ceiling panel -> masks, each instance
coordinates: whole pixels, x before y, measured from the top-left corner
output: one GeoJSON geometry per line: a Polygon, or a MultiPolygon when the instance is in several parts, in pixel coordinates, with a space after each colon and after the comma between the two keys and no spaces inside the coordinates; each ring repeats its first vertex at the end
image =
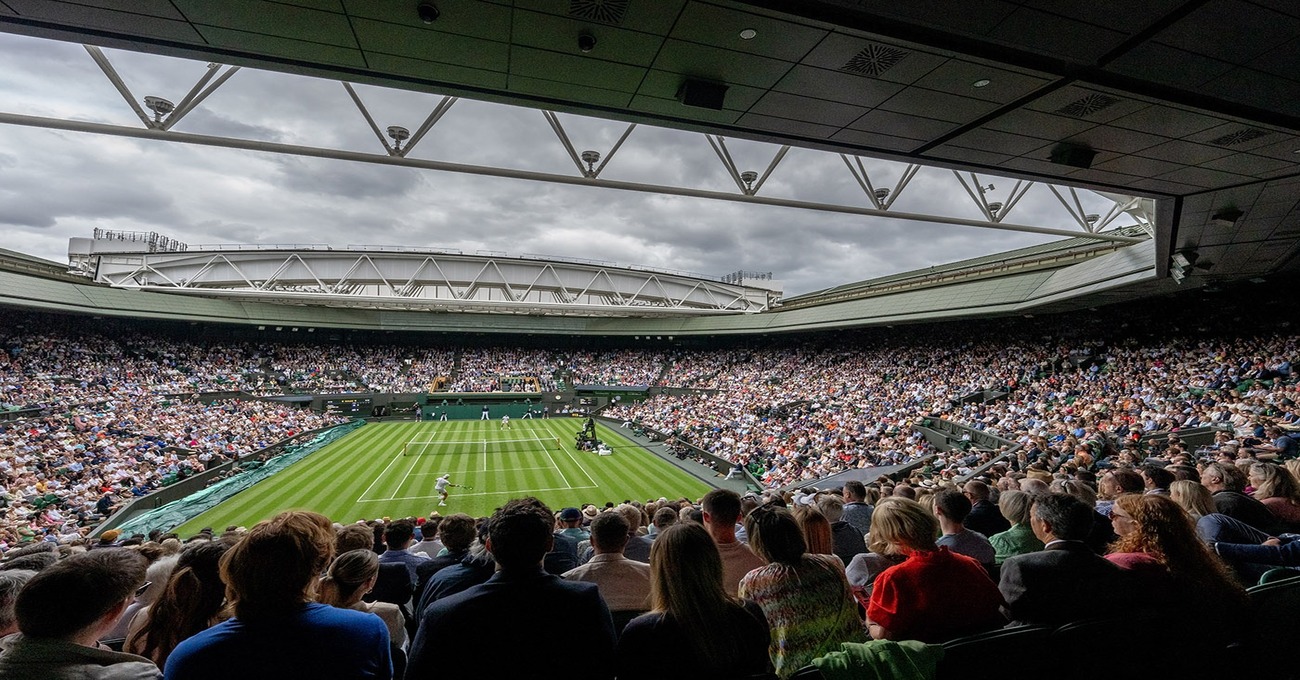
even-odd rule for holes
{"type": "Polygon", "coordinates": [[[921,50],[911,46],[839,33],[831,33],[814,48],[800,63],[830,70],[841,70],[859,57],[858,63],[871,74],[862,76],[903,84],[912,84],[948,60],[950,56],[921,50]]]}
{"type": "Polygon", "coordinates": [[[916,81],[915,85],[929,89],[948,92],[958,92],[970,97],[1004,104],[1017,100],[1050,82],[1053,78],[1043,75],[1034,75],[996,68],[985,64],[951,58],[916,81]],[[989,81],[987,85],[979,86],[975,83],[989,81]]]}
{"type": "Polygon", "coordinates": [[[397,25],[365,19],[354,18],[352,22],[357,40],[367,53],[380,53],[492,71],[506,72],[510,59],[510,45],[468,36],[447,33],[432,33],[420,28],[397,25]]]}
{"type": "Polygon", "coordinates": [[[665,42],[654,64],[654,68],[724,83],[733,83],[771,89],[794,65],[784,61],[754,56],[755,55],[670,39],[665,42]]]}
{"type": "Polygon", "coordinates": [[[830,100],[870,108],[875,107],[902,89],[904,85],[862,76],[803,65],[795,65],[773,88],[778,91],[808,97],[830,100]]]}
{"type": "Polygon", "coordinates": [[[825,100],[800,97],[796,95],[773,91],[768,93],[749,110],[758,114],[791,118],[797,117],[798,119],[836,127],[844,127],[855,121],[864,113],[864,108],[825,100]]]}
{"type": "Polygon", "coordinates": [[[195,28],[182,20],[183,16],[164,2],[146,2],[129,12],[116,9],[42,0],[6,0],[3,4],[15,14],[32,19],[63,22],[81,27],[128,32],[142,31],[166,40],[175,40],[183,42],[202,41],[195,28]]]}
{"type": "Polygon", "coordinates": [[[798,62],[830,32],[826,29],[813,27],[701,2],[692,2],[687,5],[676,22],[670,35],[674,39],[689,41],[791,62],[798,62]],[[756,35],[750,39],[744,39],[740,33],[746,30],[754,31],[756,35]]]}
{"type": "MultiPolygon", "coordinates": [[[[512,36],[513,44],[561,53],[576,55],[596,61],[605,61],[642,66],[650,65],[663,44],[663,38],[652,34],[610,26],[592,26],[588,23],[574,18],[528,12],[514,12],[514,24],[506,29],[504,34],[512,36]],[[577,43],[578,36],[585,31],[597,39],[595,47],[589,54],[580,53],[577,43]]],[[[507,12],[505,16],[508,22],[511,15],[507,12]]]]}
{"type": "Polygon", "coordinates": [[[915,87],[910,87],[900,92],[881,104],[879,108],[890,111],[955,122],[968,122],[994,110],[998,105],[986,101],[915,87]]]}

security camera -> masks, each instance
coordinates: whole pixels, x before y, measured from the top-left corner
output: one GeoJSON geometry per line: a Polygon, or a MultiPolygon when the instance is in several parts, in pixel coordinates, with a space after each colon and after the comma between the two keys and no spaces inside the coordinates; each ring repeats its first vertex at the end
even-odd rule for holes
{"type": "Polygon", "coordinates": [[[595,37],[589,33],[583,31],[578,37],[578,46],[581,52],[586,53],[590,53],[594,48],[597,41],[595,37]]]}
{"type": "Polygon", "coordinates": [[[428,0],[420,2],[417,9],[419,17],[424,24],[431,24],[438,19],[440,15],[440,11],[434,3],[428,0]]]}

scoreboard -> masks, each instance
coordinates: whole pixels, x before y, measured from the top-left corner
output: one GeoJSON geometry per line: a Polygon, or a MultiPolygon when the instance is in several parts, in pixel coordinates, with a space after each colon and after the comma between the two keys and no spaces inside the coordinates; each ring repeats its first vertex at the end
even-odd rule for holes
{"type": "Polygon", "coordinates": [[[348,416],[359,416],[364,417],[370,415],[373,403],[373,398],[361,398],[328,398],[321,401],[326,410],[333,411],[348,416]]]}

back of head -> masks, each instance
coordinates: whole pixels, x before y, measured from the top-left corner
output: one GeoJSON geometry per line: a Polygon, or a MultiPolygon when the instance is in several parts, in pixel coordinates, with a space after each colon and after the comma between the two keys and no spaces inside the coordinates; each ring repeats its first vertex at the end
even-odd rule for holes
{"type": "Polygon", "coordinates": [[[538,499],[530,497],[510,501],[494,513],[489,524],[488,548],[500,568],[504,570],[526,569],[540,564],[543,558],[553,545],[554,537],[552,530],[554,523],[554,513],[538,499]]]}
{"type": "Polygon", "coordinates": [[[414,524],[407,520],[398,520],[388,525],[385,530],[385,543],[393,550],[399,550],[404,548],[412,539],[414,535],[414,524]]]}
{"type": "Polygon", "coordinates": [[[1272,463],[1254,463],[1250,469],[1250,476],[1261,480],[1255,487],[1254,496],[1258,499],[1281,498],[1300,503],[1300,483],[1288,469],[1272,463]]]}
{"type": "Polygon", "coordinates": [[[843,488],[845,498],[850,502],[863,502],[866,497],[866,489],[863,482],[852,480],[845,483],[843,488]]]}
{"type": "Polygon", "coordinates": [[[803,533],[805,544],[804,552],[816,554],[830,554],[834,552],[833,533],[830,523],[816,506],[804,505],[797,505],[793,513],[803,533]]]}
{"type": "Polygon", "coordinates": [[[1068,479],[1059,479],[1053,481],[1049,488],[1050,491],[1056,493],[1064,493],[1075,497],[1082,501],[1087,505],[1092,506],[1096,506],[1096,494],[1090,486],[1080,481],[1068,479]]]}
{"type": "Polygon", "coordinates": [[[655,513],[652,521],[657,530],[661,530],[678,522],[679,518],[677,511],[671,507],[660,507],[655,513]]]}
{"type": "Polygon", "coordinates": [[[1001,492],[999,499],[999,509],[1004,518],[1013,524],[1028,525],[1033,498],[1030,494],[1016,490],[1001,492]]]}
{"type": "Polygon", "coordinates": [[[145,625],[128,640],[126,649],[154,659],[161,666],[172,650],[183,640],[209,627],[222,609],[225,601],[225,587],[220,574],[220,561],[231,546],[223,541],[203,541],[190,544],[175,558],[175,565],[156,599],[151,605],[145,625]]]}
{"type": "Polygon", "coordinates": [[[881,500],[877,505],[872,517],[871,538],[873,545],[887,544],[899,547],[904,552],[935,549],[935,540],[939,532],[938,520],[918,502],[903,498],[892,497],[881,500]]]}
{"type": "Polygon", "coordinates": [[[833,495],[822,495],[817,499],[816,506],[826,518],[828,522],[833,523],[841,521],[844,510],[844,502],[841,497],[833,495]]]}
{"type": "Polygon", "coordinates": [[[14,569],[0,572],[0,637],[17,631],[17,623],[15,615],[15,606],[18,593],[24,586],[36,573],[35,571],[14,569]]]}
{"type": "Polygon", "coordinates": [[[372,550],[358,549],[341,554],[331,563],[328,573],[322,578],[318,600],[322,603],[340,607],[347,606],[360,587],[369,581],[379,571],[379,558],[372,550]]]}
{"type": "Polygon", "coordinates": [[[1062,540],[1081,541],[1086,539],[1092,528],[1094,509],[1076,497],[1063,493],[1049,493],[1035,497],[1031,515],[1047,525],[1053,537],[1062,540]]]}
{"type": "Polygon", "coordinates": [[[800,526],[793,514],[787,509],[769,504],[757,508],[746,517],[744,525],[749,539],[749,545],[760,557],[770,563],[797,564],[807,551],[807,544],[800,526]]]}
{"type": "Polygon", "coordinates": [[[227,587],[227,597],[238,618],[248,621],[286,616],[313,598],[316,580],[334,556],[335,535],[329,518],[313,512],[289,511],[258,523],[238,543],[225,553],[221,561],[221,576],[227,587]]]}
{"type": "Polygon", "coordinates": [[[335,538],[335,552],[339,554],[358,549],[373,549],[374,543],[373,531],[369,526],[360,524],[350,524],[338,529],[335,538]]]}
{"type": "Polygon", "coordinates": [[[594,547],[604,553],[620,553],[629,541],[629,526],[626,519],[620,514],[615,512],[605,512],[596,516],[590,524],[591,542],[594,547]]]}
{"type": "Polygon", "coordinates": [[[973,508],[971,502],[961,490],[950,488],[935,494],[934,503],[936,510],[940,512],[949,520],[959,524],[963,523],[973,508]]]}
{"type": "Polygon", "coordinates": [[[1197,481],[1187,480],[1178,480],[1170,483],[1170,497],[1192,516],[1201,517],[1217,512],[1212,495],[1206,488],[1197,481]]]}
{"type": "Polygon", "coordinates": [[[715,542],[702,527],[692,524],[681,524],[666,528],[652,545],[650,554],[652,607],[656,610],[674,615],[679,621],[701,600],[728,600],[723,584],[723,571],[721,559],[715,542]]]}
{"type": "Polygon", "coordinates": [[[629,523],[629,534],[635,532],[641,525],[642,515],[642,511],[634,505],[624,503],[619,505],[614,509],[629,523]]]}
{"type": "Polygon", "coordinates": [[[444,546],[450,552],[461,552],[467,550],[475,537],[477,532],[475,520],[467,514],[461,513],[455,513],[445,517],[438,526],[438,533],[444,546]]]}
{"type": "Polygon", "coordinates": [[[15,612],[19,628],[25,635],[39,638],[68,639],[84,631],[114,609],[125,602],[144,581],[148,561],[134,551],[122,549],[101,549],[71,556],[48,567],[31,578],[16,597],[15,612]]]}
{"type": "Polygon", "coordinates": [[[701,505],[703,512],[709,515],[709,523],[716,524],[734,526],[741,514],[741,498],[736,492],[726,489],[716,489],[704,495],[701,505]]]}
{"type": "Polygon", "coordinates": [[[977,480],[971,480],[965,484],[964,489],[965,493],[968,494],[972,503],[984,500],[988,500],[990,495],[990,487],[984,482],[977,480]]]}

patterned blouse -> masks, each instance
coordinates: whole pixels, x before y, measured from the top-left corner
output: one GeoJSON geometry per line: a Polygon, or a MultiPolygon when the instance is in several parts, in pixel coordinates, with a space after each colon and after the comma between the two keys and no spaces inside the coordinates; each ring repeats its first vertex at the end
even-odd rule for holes
{"type": "Polygon", "coordinates": [[[869,638],[861,621],[843,569],[837,561],[826,555],[805,554],[798,565],[772,563],[750,571],[740,582],[739,597],[756,602],[762,609],[772,630],[770,653],[775,671],[782,678],[788,677],[817,657],[838,650],[841,642],[864,642],[869,638]]]}

